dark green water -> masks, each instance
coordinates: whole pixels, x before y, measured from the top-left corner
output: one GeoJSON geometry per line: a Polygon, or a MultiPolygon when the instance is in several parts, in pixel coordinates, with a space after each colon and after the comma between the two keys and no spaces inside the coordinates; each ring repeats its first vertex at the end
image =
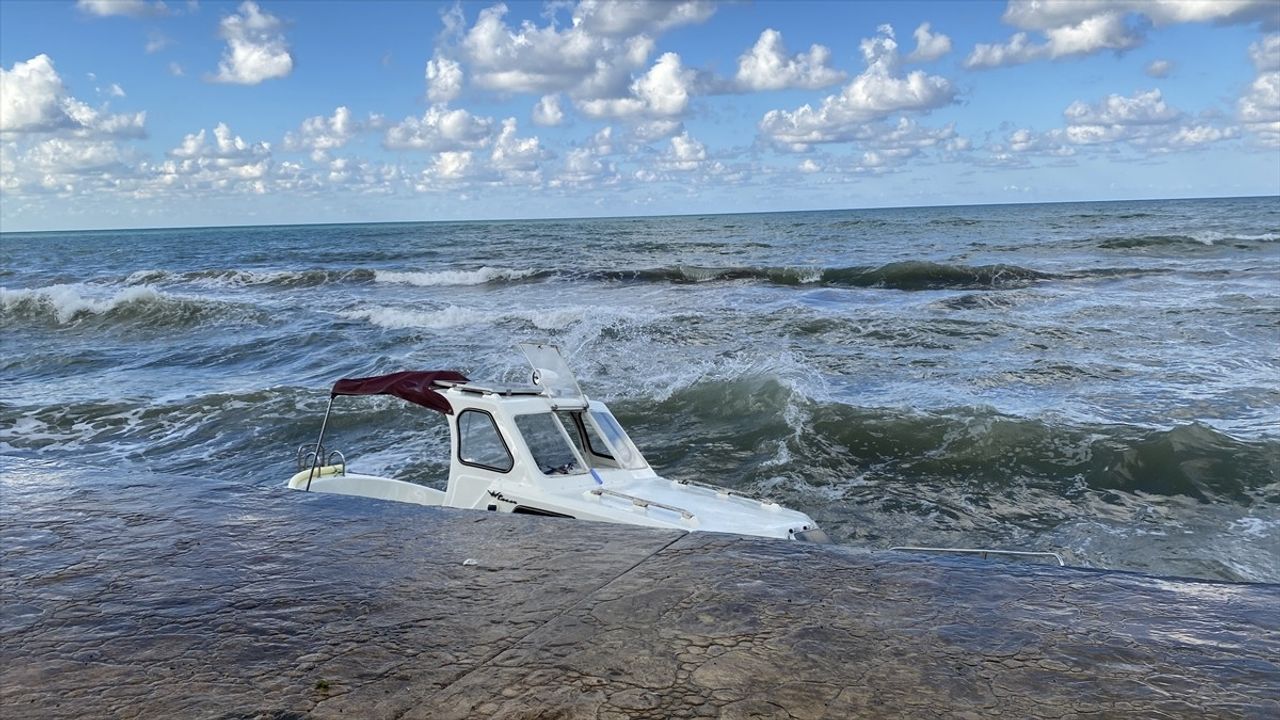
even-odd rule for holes
{"type": "MultiPolygon", "coordinates": [[[[640,219],[236,228],[24,234],[0,236],[1,453],[237,477],[249,484],[278,484],[292,472],[292,449],[313,439],[330,383],[340,377],[410,369],[458,369],[475,378],[526,378],[515,342],[548,339],[564,348],[588,393],[610,403],[660,473],[769,495],[813,515],[841,542],[860,545],[939,544],[1063,550],[1075,564],[1241,580],[1280,580],[1280,198],[909,209],[640,219]]],[[[443,421],[390,400],[353,400],[334,428],[354,466],[440,486],[446,471],[443,421]]]]}

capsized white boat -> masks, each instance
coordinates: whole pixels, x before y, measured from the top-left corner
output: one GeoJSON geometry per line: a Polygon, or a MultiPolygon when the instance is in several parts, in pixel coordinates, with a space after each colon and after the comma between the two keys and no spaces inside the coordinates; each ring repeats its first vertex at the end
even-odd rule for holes
{"type": "Polygon", "coordinates": [[[339,380],[333,387],[317,443],[298,448],[298,471],[288,482],[288,488],[429,505],[590,520],[693,531],[724,532],[816,542],[830,542],[809,516],[766,500],[752,499],[720,487],[665,479],[656,473],[603,402],[588,399],[555,345],[527,344],[520,346],[533,368],[533,384],[525,386],[476,383],[453,371],[401,372],[383,376],[339,380]],[[343,455],[324,446],[329,417],[338,396],[388,394],[446,415],[451,435],[450,475],[444,492],[411,482],[350,471],[343,455]]]}

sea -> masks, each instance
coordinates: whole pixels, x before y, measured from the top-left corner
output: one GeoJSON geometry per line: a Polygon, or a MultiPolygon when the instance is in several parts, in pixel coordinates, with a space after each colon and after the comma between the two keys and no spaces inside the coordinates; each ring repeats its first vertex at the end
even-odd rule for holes
{"type": "MultiPolygon", "coordinates": [[[[812,515],[837,543],[856,547],[951,546],[1059,552],[1070,565],[1222,580],[1280,582],[1280,197],[946,207],[632,218],[188,228],[0,234],[0,456],[84,467],[83,483],[137,469],[172,474],[186,483],[207,475],[261,487],[281,486],[295,470],[295,449],[314,440],[334,380],[410,369],[452,369],[476,379],[527,382],[530,372],[516,344],[533,341],[558,344],[588,395],[609,404],[655,469],[666,477],[712,483],[783,503],[812,515]]],[[[327,443],[343,451],[352,468],[443,488],[448,469],[448,433],[442,416],[391,398],[342,398],[327,443]]]]}

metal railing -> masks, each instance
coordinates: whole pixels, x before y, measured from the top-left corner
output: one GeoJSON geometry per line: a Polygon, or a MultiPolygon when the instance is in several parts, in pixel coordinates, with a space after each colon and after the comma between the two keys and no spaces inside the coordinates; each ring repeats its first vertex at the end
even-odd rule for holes
{"type": "Polygon", "coordinates": [[[726,499],[731,499],[753,503],[757,503],[763,506],[770,506],[779,505],[776,501],[766,498],[762,499],[741,493],[735,490],[707,483],[687,480],[672,480],[674,484],[696,488],[714,492],[717,496],[721,496],[726,499]]]}
{"type": "Polygon", "coordinates": [[[889,549],[894,551],[925,552],[960,554],[979,554],[983,559],[987,559],[988,555],[995,555],[1021,557],[1041,557],[1054,559],[1060,567],[1067,565],[1059,553],[1043,551],[1022,551],[974,548],[926,547],[914,546],[896,546],[889,549]]]}
{"type": "Polygon", "coordinates": [[[592,495],[601,497],[606,495],[628,500],[635,506],[647,509],[652,506],[679,514],[685,520],[690,520],[695,517],[693,513],[683,508],[655,501],[648,500],[640,497],[617,491],[603,488],[595,488],[588,491],[592,495]]]}

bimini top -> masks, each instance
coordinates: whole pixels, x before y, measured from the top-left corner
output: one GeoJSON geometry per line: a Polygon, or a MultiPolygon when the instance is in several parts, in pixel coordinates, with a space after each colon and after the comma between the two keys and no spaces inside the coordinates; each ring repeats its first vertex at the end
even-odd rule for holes
{"type": "Polygon", "coordinates": [[[455,371],[404,371],[385,375],[362,378],[341,379],[334,384],[331,393],[331,397],[342,395],[392,395],[412,403],[446,414],[452,414],[453,410],[449,402],[437,391],[437,382],[442,386],[468,382],[468,378],[455,371]]]}

